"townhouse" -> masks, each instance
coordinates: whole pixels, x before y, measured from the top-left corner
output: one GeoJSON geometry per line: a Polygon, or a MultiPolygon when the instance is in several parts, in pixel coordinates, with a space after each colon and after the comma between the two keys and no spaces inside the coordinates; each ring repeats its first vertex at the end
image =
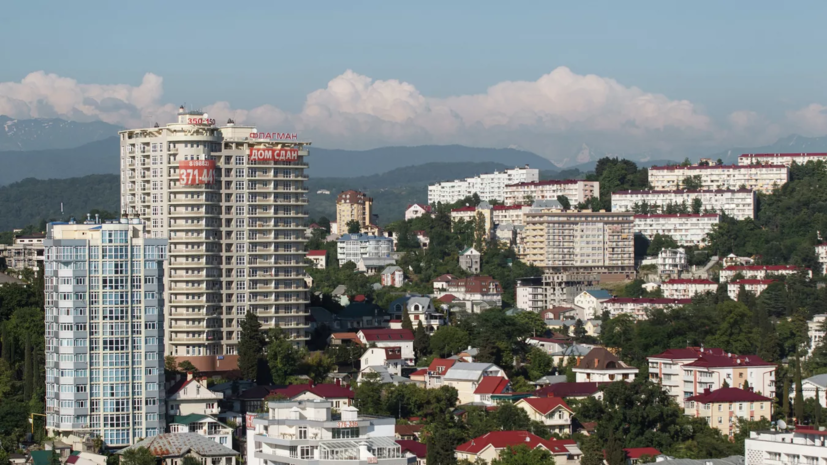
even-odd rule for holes
{"type": "Polygon", "coordinates": [[[686,213],[684,214],[635,214],[634,219],[634,227],[635,233],[651,240],[658,234],[671,237],[681,246],[700,246],[704,244],[706,237],[720,221],[720,214],[714,213],[704,213],[694,214],[686,213]]]}
{"type": "Polygon", "coordinates": [[[690,299],[696,295],[702,294],[708,292],[715,292],[719,284],[707,279],[672,279],[661,284],[661,288],[664,298],[671,299],[690,299]]]}
{"type": "Polygon", "coordinates": [[[715,390],[705,389],[702,394],[692,396],[685,399],[684,406],[685,415],[693,417],[705,419],[709,425],[732,439],[738,430],[738,420],[751,421],[772,420],[772,399],[755,393],[752,388],[742,389],[729,387],[715,390]]]}
{"type": "Polygon", "coordinates": [[[612,211],[617,212],[621,211],[643,213],[662,213],[667,211],[671,208],[686,206],[688,212],[697,198],[700,202],[702,211],[724,213],[738,220],[754,218],[757,210],[757,195],[755,191],[748,189],[726,190],[691,190],[680,189],[676,190],[658,190],[620,191],[612,193],[612,211]]]}
{"type": "Polygon", "coordinates": [[[774,189],[779,188],[789,181],[789,168],[781,165],[714,165],[704,166],[695,165],[691,166],[654,166],[649,168],[649,183],[656,190],[681,189],[686,178],[693,178],[700,181],[701,189],[737,189],[744,188],[770,194],[774,189]]]}
{"type": "Polygon", "coordinates": [[[608,311],[612,318],[622,314],[628,314],[639,320],[648,318],[647,314],[647,310],[652,309],[662,309],[691,304],[691,299],[644,298],[628,298],[614,297],[611,299],[607,300],[602,303],[602,309],[608,311]]]}

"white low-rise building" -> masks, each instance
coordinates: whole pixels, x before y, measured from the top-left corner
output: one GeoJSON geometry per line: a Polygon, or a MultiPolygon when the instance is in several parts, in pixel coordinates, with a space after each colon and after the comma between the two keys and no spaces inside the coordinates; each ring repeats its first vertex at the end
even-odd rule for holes
{"type": "Polygon", "coordinates": [[[167,391],[167,396],[168,414],[176,416],[184,416],[192,414],[209,415],[216,415],[220,412],[219,403],[223,398],[223,393],[219,392],[214,392],[208,389],[206,380],[197,378],[190,372],[183,378],[171,386],[167,391]]]}
{"type": "Polygon", "coordinates": [[[455,279],[448,282],[445,289],[439,291],[437,297],[441,297],[447,294],[453,295],[457,300],[466,301],[481,301],[488,302],[496,306],[502,305],[502,289],[499,282],[488,276],[470,276],[472,277],[455,279]]]}
{"type": "Polygon", "coordinates": [[[746,266],[727,266],[719,272],[720,282],[729,282],[736,275],[740,274],[743,279],[756,279],[761,280],[765,279],[769,276],[776,275],[792,275],[803,271],[812,279],[812,271],[808,269],[800,267],[796,265],[748,265],[746,266]]]}
{"type": "Polygon", "coordinates": [[[738,159],[738,164],[743,166],[752,165],[781,165],[791,167],[793,163],[801,165],[805,164],[810,161],[827,161],[827,153],[759,153],[754,154],[741,154],[738,159]]]}
{"type": "Polygon", "coordinates": [[[573,207],[594,197],[599,197],[599,182],[595,181],[575,180],[543,180],[545,181],[524,182],[505,186],[505,205],[526,204],[532,203],[536,200],[557,200],[558,196],[565,196],[573,207]]]}
{"type": "Polygon", "coordinates": [[[496,200],[502,201],[505,196],[505,186],[525,182],[539,181],[539,169],[531,169],[527,165],[523,168],[508,169],[504,171],[485,174],[461,180],[448,181],[429,185],[428,190],[428,204],[434,204],[438,203],[449,204],[477,194],[483,201],[496,200]]]}
{"type": "Polygon", "coordinates": [[[247,465],[326,465],[343,464],[416,465],[416,456],[406,456],[395,441],[395,419],[391,417],[360,416],[357,408],[350,406],[343,407],[336,413],[331,402],[298,401],[294,402],[269,402],[267,414],[247,414],[247,465]]]}
{"type": "Polygon", "coordinates": [[[773,465],[802,464],[819,465],[827,462],[827,447],[824,446],[827,439],[827,432],[812,426],[795,426],[793,430],[750,431],[750,438],[745,440],[745,465],[773,465]]]}
{"type": "Polygon", "coordinates": [[[585,309],[585,320],[589,320],[600,317],[602,313],[602,303],[612,298],[612,295],[606,290],[599,289],[597,290],[588,290],[584,291],[575,297],[574,302],[575,305],[585,309]]]}
{"type": "Polygon", "coordinates": [[[416,328],[420,322],[428,334],[432,334],[441,326],[446,325],[446,320],[444,315],[436,310],[430,297],[422,295],[406,295],[396,299],[389,305],[389,312],[392,320],[397,320],[401,323],[406,309],[413,328],[416,328]]]}
{"type": "Polygon", "coordinates": [[[477,398],[476,393],[477,389],[483,381],[483,377],[499,377],[506,380],[508,379],[503,369],[491,363],[454,363],[442,376],[442,385],[452,386],[458,391],[458,404],[466,404],[475,402],[477,398]]]}
{"type": "Polygon", "coordinates": [[[702,211],[724,213],[738,220],[755,218],[757,199],[755,191],[749,189],[727,190],[658,190],[620,191],[612,193],[612,212],[649,212],[654,214],[666,211],[669,206],[685,206],[691,210],[695,199],[700,199],[702,211]]]}
{"type": "Polygon", "coordinates": [[[768,286],[777,281],[770,279],[744,279],[740,280],[730,281],[727,285],[728,296],[733,300],[737,300],[741,286],[744,286],[745,291],[757,297],[765,290],[766,290],[768,286]]]}
{"type": "Polygon", "coordinates": [[[631,315],[637,319],[647,319],[647,309],[659,309],[675,307],[691,304],[691,299],[644,298],[625,298],[615,297],[602,303],[602,309],[609,312],[610,316],[614,318],[622,314],[627,314],[631,315]]]}
{"type": "Polygon", "coordinates": [[[381,273],[380,278],[380,282],[382,286],[391,287],[402,287],[404,283],[404,274],[402,268],[396,265],[392,265],[385,268],[381,273]]]}
{"type": "Polygon", "coordinates": [[[306,258],[310,260],[313,264],[313,267],[319,269],[325,269],[327,264],[327,250],[309,250],[306,255],[306,258]]]}
{"type": "Polygon", "coordinates": [[[708,292],[716,292],[718,284],[710,280],[704,279],[672,279],[661,284],[661,288],[664,298],[671,299],[690,299],[696,295],[708,292]]]}
{"type": "Polygon", "coordinates": [[[362,368],[378,366],[384,366],[390,374],[400,376],[403,363],[401,353],[401,347],[371,347],[366,350],[360,358],[362,368]]]}
{"type": "Polygon", "coordinates": [[[357,332],[357,336],[362,345],[366,347],[372,345],[381,348],[397,347],[401,349],[401,358],[405,366],[413,366],[415,358],[413,347],[414,335],[411,330],[403,329],[362,329],[357,332]]]}
{"type": "Polygon", "coordinates": [[[525,410],[531,420],[537,421],[548,427],[551,433],[563,435],[568,435],[572,433],[571,426],[572,419],[574,412],[572,408],[568,406],[563,398],[549,397],[529,397],[518,400],[514,405],[525,410]]]}
{"type": "MultiPolygon", "coordinates": [[[[813,316],[812,320],[808,322],[808,334],[810,342],[810,351],[811,353],[817,346],[821,344],[825,334],[824,328],[825,324],[825,320],[827,320],[827,314],[818,314],[813,316]]],[[[827,406],[827,404],[823,405],[827,406]]]]}
{"type": "Polygon", "coordinates": [[[394,250],[393,245],[393,239],[386,237],[376,236],[364,234],[343,234],[337,241],[337,256],[338,258],[340,267],[349,261],[357,263],[366,258],[381,258],[388,259],[394,250]]]}
{"type": "Polygon", "coordinates": [[[630,382],[634,380],[639,371],[637,368],[628,365],[623,362],[616,356],[603,347],[596,347],[581,359],[573,370],[576,376],[576,382],[604,382],[625,381],[630,382]]]}
{"type": "Polygon", "coordinates": [[[694,165],[692,166],[653,166],[648,169],[648,180],[650,185],[657,190],[679,189],[684,187],[684,180],[689,177],[700,179],[701,189],[737,189],[744,188],[769,193],[789,182],[789,167],[777,165],[714,165],[702,166],[694,165]]]}
{"type": "Polygon", "coordinates": [[[416,204],[412,204],[407,207],[405,214],[405,220],[409,220],[413,219],[418,218],[426,214],[431,214],[431,205],[416,204]]]}
{"type": "Polygon", "coordinates": [[[684,248],[670,249],[664,248],[658,253],[657,261],[658,273],[662,276],[679,276],[681,272],[688,269],[687,256],[684,248]]]}
{"type": "Polygon", "coordinates": [[[704,213],[700,214],[658,214],[634,215],[634,232],[651,240],[658,234],[671,237],[681,246],[688,246],[703,245],[707,234],[711,232],[713,227],[720,222],[720,215],[716,213],[704,213]]]}
{"type": "Polygon", "coordinates": [[[803,396],[805,400],[808,399],[815,398],[823,408],[827,404],[827,373],[813,376],[802,381],[802,386],[803,396]]]}

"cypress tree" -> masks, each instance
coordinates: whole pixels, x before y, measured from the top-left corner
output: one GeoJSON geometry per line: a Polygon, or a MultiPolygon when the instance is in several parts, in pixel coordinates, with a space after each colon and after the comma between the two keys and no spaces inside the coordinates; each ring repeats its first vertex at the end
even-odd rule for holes
{"type": "Polygon", "coordinates": [[[816,399],[814,410],[814,425],[818,427],[820,425],[821,409],[822,407],[820,403],[820,391],[818,387],[816,387],[815,394],[815,401],[816,399]]]}
{"type": "Polygon", "coordinates": [[[3,358],[9,365],[11,368],[13,365],[13,355],[14,345],[13,336],[9,330],[4,326],[2,332],[2,354],[3,358]]]}
{"type": "Polygon", "coordinates": [[[24,373],[23,377],[24,385],[24,399],[31,399],[33,391],[33,372],[32,349],[29,337],[27,337],[25,342],[24,351],[24,373]]]}
{"type": "Polygon", "coordinates": [[[796,353],[795,391],[795,402],[794,406],[795,412],[795,418],[797,422],[802,421],[804,416],[804,402],[802,380],[801,365],[799,356],[796,353]]]}
{"type": "Polygon", "coordinates": [[[609,465],[625,465],[626,461],[625,453],[620,442],[616,437],[613,430],[610,430],[605,450],[606,462],[609,465]]]}
{"type": "Polygon", "coordinates": [[[406,302],[404,305],[403,303],[402,323],[402,327],[403,329],[407,329],[412,331],[414,330],[412,322],[410,319],[410,317],[408,309],[406,302]]]}
{"type": "Polygon", "coordinates": [[[252,311],[248,310],[241,324],[241,328],[238,347],[238,365],[244,379],[249,380],[256,380],[259,362],[259,359],[263,357],[263,353],[265,345],[265,337],[261,330],[261,324],[256,316],[252,311]]]}
{"type": "Polygon", "coordinates": [[[789,379],[785,377],[784,381],[783,390],[782,407],[782,411],[784,415],[784,419],[789,419],[790,411],[790,403],[789,399],[790,399],[789,393],[790,387],[789,379]]]}
{"type": "Polygon", "coordinates": [[[430,338],[424,328],[422,321],[419,321],[417,327],[415,331],[414,348],[416,353],[419,358],[424,357],[429,348],[430,342],[430,338]]]}

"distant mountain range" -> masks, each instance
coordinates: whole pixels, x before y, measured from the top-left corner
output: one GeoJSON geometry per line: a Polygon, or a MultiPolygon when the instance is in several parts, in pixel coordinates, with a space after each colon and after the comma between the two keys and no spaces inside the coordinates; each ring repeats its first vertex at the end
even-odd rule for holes
{"type": "Polygon", "coordinates": [[[31,119],[19,120],[0,115],[0,151],[23,151],[72,148],[117,135],[117,132],[124,128],[99,121],[89,122],[75,122],[55,118],[49,119],[31,119]]]}
{"type": "Polygon", "coordinates": [[[28,178],[45,179],[59,179],[96,174],[119,174],[119,142],[117,137],[110,137],[73,148],[68,148],[22,151],[12,151],[0,152],[0,186],[8,184],[28,178]]]}

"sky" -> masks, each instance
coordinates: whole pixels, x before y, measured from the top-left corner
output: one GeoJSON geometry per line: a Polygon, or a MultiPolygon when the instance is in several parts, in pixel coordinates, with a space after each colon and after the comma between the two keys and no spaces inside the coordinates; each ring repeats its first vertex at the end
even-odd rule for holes
{"type": "Polygon", "coordinates": [[[52,117],[84,121],[98,119],[128,127],[170,121],[179,105],[205,110],[218,119],[230,117],[264,131],[296,131],[319,146],[358,149],[392,145],[451,144],[525,148],[563,164],[577,163],[601,153],[634,154],[640,157],[672,157],[736,146],[760,146],[792,133],[816,137],[827,134],[827,64],[822,20],[827,16],[827,2],[712,1],[688,2],[639,1],[541,2],[360,2],[324,1],[283,3],[274,1],[220,2],[113,2],[109,1],[53,2],[33,1],[4,3],[0,23],[6,39],[0,50],[0,113],[17,118],[52,117]]]}

